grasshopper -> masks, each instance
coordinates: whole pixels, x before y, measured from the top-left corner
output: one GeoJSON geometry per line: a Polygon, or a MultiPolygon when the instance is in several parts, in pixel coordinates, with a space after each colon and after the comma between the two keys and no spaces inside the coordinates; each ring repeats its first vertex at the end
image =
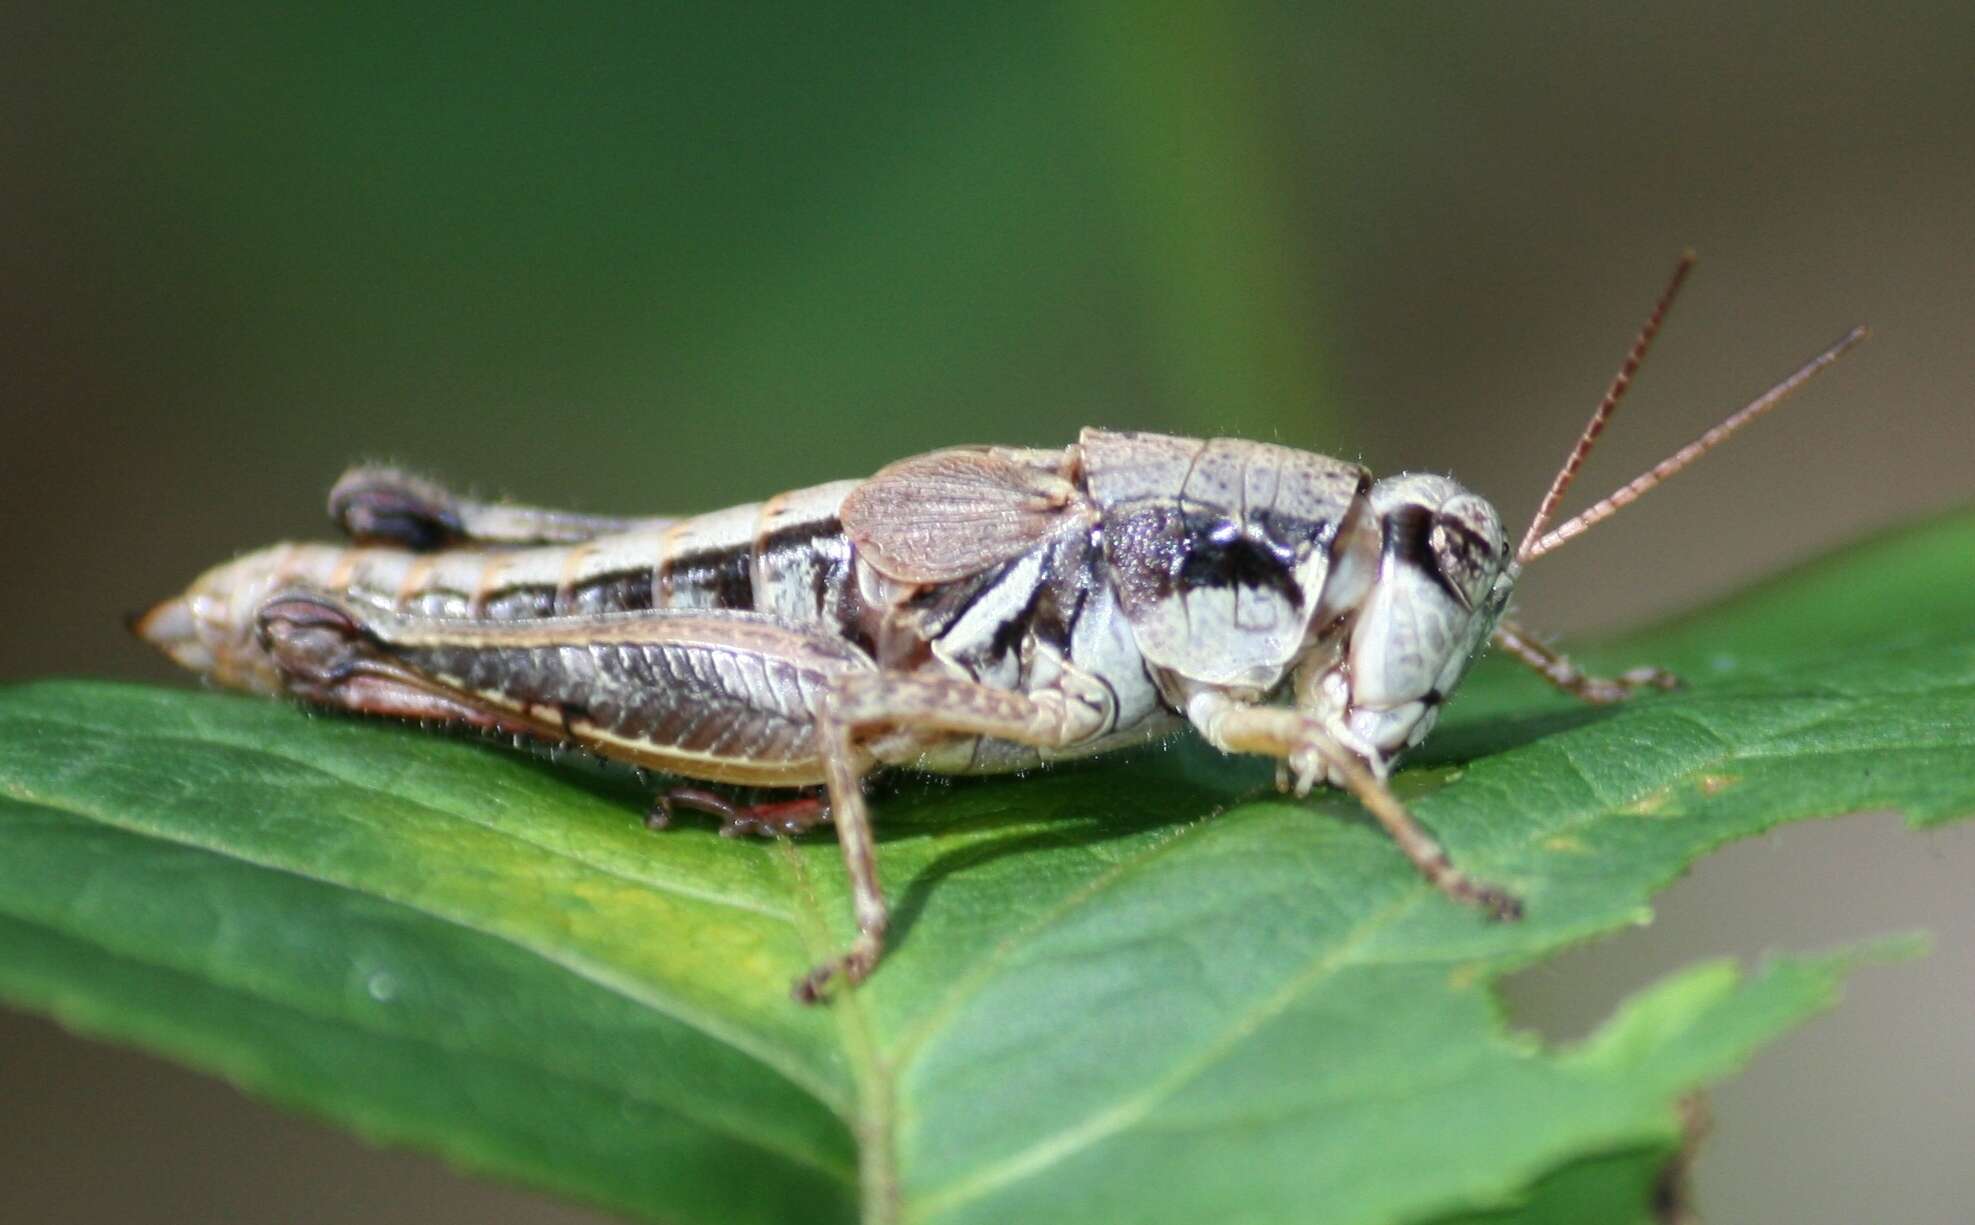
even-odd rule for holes
{"type": "Polygon", "coordinates": [[[882,956],[888,920],[861,779],[880,766],[952,774],[1006,772],[1137,744],[1189,726],[1219,750],[1274,758],[1279,788],[1304,797],[1320,782],[1352,792],[1433,887],[1498,919],[1521,915],[1514,893],[1464,874],[1386,785],[1396,761],[1424,738],[1479,651],[1491,640],[1565,692],[1598,704],[1678,683],[1656,668],[1590,677],[1504,616],[1522,567],[1629,504],[1794,392],[1865,336],[1858,328],[1686,447],[1576,517],[1551,527],[1564,494],[1626,391],[1694,260],[1680,264],[1513,551],[1491,504],[1439,474],[1374,478],[1358,464],[1274,445],[1086,429],[1066,448],[961,447],[902,460],[861,481],[839,481],[685,518],[606,518],[470,500],[391,468],[357,467],[334,485],[329,510],[351,544],[279,544],[219,566],[131,622],[136,633],[218,684],[345,710],[582,746],[603,757],[695,780],[802,791],[795,799],[746,806],[696,786],[660,794],[648,822],[663,826],[677,805],[716,812],[728,833],[792,834],[826,819],[834,825],[853,893],[857,934],[850,947],[794,984],[803,1002],[865,979],[882,956]]]}

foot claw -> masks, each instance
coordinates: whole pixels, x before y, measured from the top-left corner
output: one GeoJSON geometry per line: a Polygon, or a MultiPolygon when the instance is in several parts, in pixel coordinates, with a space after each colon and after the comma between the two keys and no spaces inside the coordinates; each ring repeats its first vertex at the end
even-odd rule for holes
{"type": "Polygon", "coordinates": [[[1324,759],[1317,751],[1305,749],[1292,754],[1286,764],[1287,770],[1293,781],[1293,794],[1298,798],[1306,798],[1318,784],[1326,780],[1327,771],[1324,759]]]}
{"type": "Polygon", "coordinates": [[[1603,705],[1626,701],[1645,690],[1673,691],[1683,687],[1683,683],[1677,675],[1656,667],[1646,666],[1633,669],[1613,678],[1587,677],[1575,692],[1581,699],[1592,704],[1603,705]]]}
{"type": "Polygon", "coordinates": [[[1678,675],[1656,667],[1644,666],[1627,671],[1617,679],[1620,684],[1632,690],[1647,688],[1670,691],[1684,687],[1684,683],[1678,675]]]}
{"type": "Polygon", "coordinates": [[[817,1004],[828,998],[828,990],[833,980],[841,978],[844,987],[855,987],[865,979],[875,964],[878,954],[874,949],[859,947],[842,956],[812,969],[793,984],[791,994],[796,1001],[805,1004],[817,1004]]]}
{"type": "Polygon", "coordinates": [[[838,968],[837,963],[830,963],[816,968],[795,981],[790,994],[797,1002],[807,1005],[818,1004],[825,999],[825,989],[831,979],[836,975],[838,968]]]}
{"type": "Polygon", "coordinates": [[[1428,879],[1438,890],[1451,899],[1480,910],[1490,921],[1518,921],[1524,916],[1523,902],[1515,895],[1502,887],[1473,879],[1453,867],[1443,852],[1431,863],[1422,865],[1428,879]]]}
{"type": "Polygon", "coordinates": [[[1500,888],[1487,885],[1479,885],[1475,887],[1474,903],[1481,908],[1490,920],[1508,922],[1518,921],[1524,916],[1524,907],[1520,899],[1500,888]]]}
{"type": "Polygon", "coordinates": [[[1444,877],[1439,883],[1441,890],[1453,899],[1478,908],[1492,921],[1512,922],[1520,920],[1524,913],[1523,903],[1515,895],[1500,887],[1472,880],[1462,875],[1444,877]]]}

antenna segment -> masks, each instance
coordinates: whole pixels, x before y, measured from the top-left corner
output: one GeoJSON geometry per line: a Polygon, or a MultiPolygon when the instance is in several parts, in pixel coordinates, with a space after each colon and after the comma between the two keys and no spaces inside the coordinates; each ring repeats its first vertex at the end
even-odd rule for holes
{"type": "Polygon", "coordinates": [[[1713,449],[1749,423],[1780,404],[1869,335],[1869,329],[1861,324],[1759,397],[1659,463],[1575,517],[1520,548],[1517,561],[1524,562],[1542,556],[1624,508],[1713,449]]]}
{"type": "Polygon", "coordinates": [[[1576,476],[1628,389],[1683,284],[1697,261],[1697,254],[1690,249],[1684,252],[1648,319],[1638,334],[1626,358],[1553,481],[1530,524],[1517,551],[1518,562],[1530,558],[1533,543],[1543,534],[1576,476]]]}
{"type": "Polygon", "coordinates": [[[1621,367],[1553,481],[1516,552],[1518,566],[1544,555],[1634,502],[1795,393],[1870,333],[1865,326],[1856,327],[1779,383],[1659,463],[1581,513],[1554,528],[1548,527],[1565,495],[1632,382],[1665,317],[1697,259],[1690,250],[1681,259],[1621,367]]]}

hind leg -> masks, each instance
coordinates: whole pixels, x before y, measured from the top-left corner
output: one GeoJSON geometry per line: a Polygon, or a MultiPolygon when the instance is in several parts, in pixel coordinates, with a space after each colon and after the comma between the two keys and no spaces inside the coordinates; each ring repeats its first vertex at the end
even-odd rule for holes
{"type": "Polygon", "coordinates": [[[725,838],[747,834],[769,838],[799,835],[831,819],[827,796],[821,793],[808,794],[792,799],[744,805],[736,803],[719,793],[700,788],[680,786],[669,789],[656,797],[646,819],[647,827],[656,830],[668,827],[675,808],[687,808],[723,818],[719,833],[725,838]]]}
{"type": "Polygon", "coordinates": [[[554,741],[562,737],[542,722],[480,702],[445,687],[385,654],[367,637],[358,621],[341,607],[306,594],[296,593],[271,599],[257,615],[263,645],[282,672],[285,690],[306,701],[355,713],[554,741]]]}
{"type": "Polygon", "coordinates": [[[458,496],[437,483],[390,467],[360,466],[347,470],[332,488],[329,498],[329,516],[350,538],[364,544],[387,544],[422,552],[463,545],[525,546],[581,543],[604,535],[669,526],[668,519],[586,515],[512,504],[476,502],[458,496]]]}

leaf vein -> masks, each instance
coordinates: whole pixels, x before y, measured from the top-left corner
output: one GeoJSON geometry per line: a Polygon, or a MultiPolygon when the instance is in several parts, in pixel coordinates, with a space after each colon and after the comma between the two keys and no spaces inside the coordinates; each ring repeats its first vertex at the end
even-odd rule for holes
{"type": "Polygon", "coordinates": [[[670,1017],[753,1058],[840,1115],[848,1118],[848,1105],[831,1086],[762,1042],[644,983],[572,953],[491,928],[481,927],[408,899],[391,897],[291,865],[259,859],[232,847],[206,839],[178,837],[125,822],[76,803],[33,794],[15,786],[8,787],[9,797],[167,844],[192,848],[263,870],[285,873],[317,884],[401,906],[414,913],[501,942],[638,1005],[670,1017]]]}

